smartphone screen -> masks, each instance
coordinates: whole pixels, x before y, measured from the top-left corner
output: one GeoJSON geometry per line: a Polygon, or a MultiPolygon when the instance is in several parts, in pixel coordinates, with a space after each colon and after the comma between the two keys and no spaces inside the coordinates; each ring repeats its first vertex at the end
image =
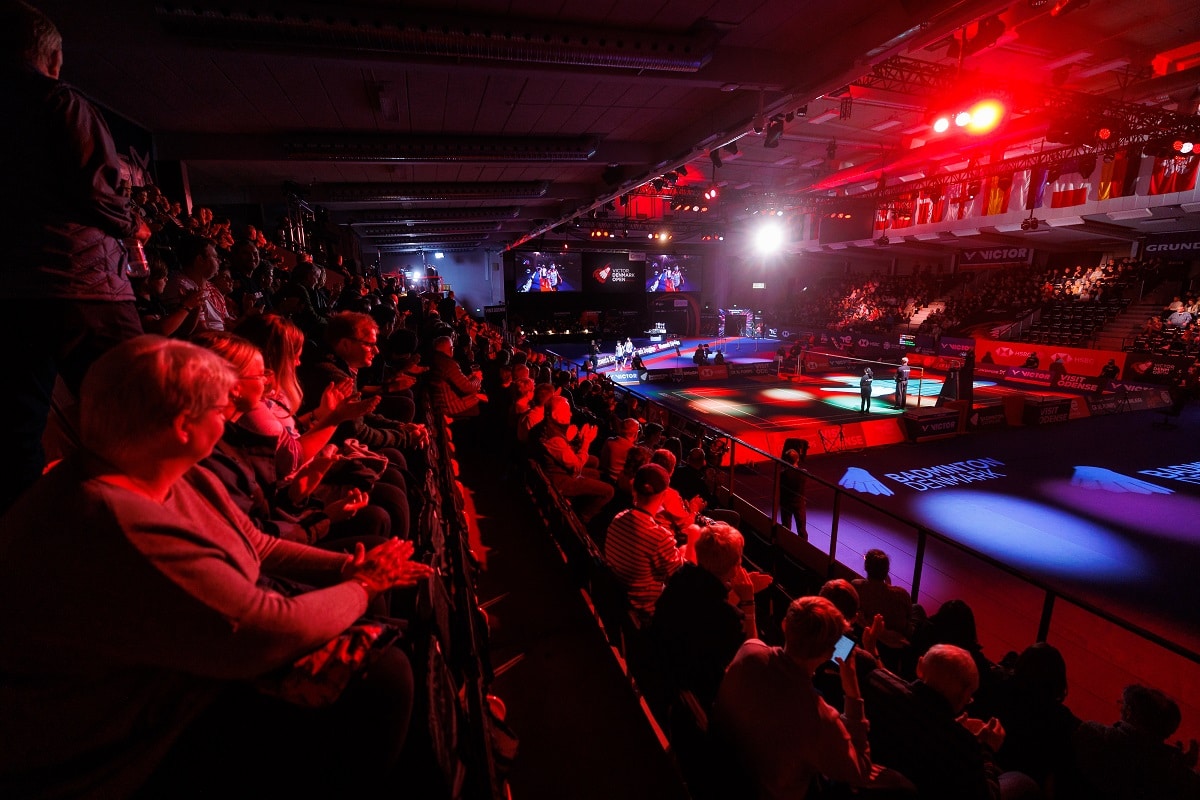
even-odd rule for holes
{"type": "Polygon", "coordinates": [[[850,637],[843,635],[835,645],[833,656],[836,659],[844,660],[849,657],[856,643],[850,637]]]}

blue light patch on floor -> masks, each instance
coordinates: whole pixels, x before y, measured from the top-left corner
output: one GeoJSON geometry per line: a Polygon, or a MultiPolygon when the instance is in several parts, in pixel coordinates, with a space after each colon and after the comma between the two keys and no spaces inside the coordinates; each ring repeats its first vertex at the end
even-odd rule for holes
{"type": "Polygon", "coordinates": [[[1036,501],[976,491],[934,490],[914,501],[913,508],[928,524],[961,542],[1008,563],[1075,578],[1084,577],[1134,581],[1143,579],[1147,564],[1142,554],[1119,534],[1107,527],[1036,501]]]}

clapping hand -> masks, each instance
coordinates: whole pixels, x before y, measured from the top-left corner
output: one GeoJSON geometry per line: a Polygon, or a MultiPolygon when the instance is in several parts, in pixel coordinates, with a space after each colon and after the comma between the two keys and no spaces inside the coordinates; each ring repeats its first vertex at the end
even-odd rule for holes
{"type": "Polygon", "coordinates": [[[411,560],[414,549],[410,541],[393,538],[365,553],[362,543],[356,545],[356,552],[344,570],[347,578],[355,580],[362,584],[370,597],[392,588],[412,587],[433,574],[432,567],[411,560]]]}
{"type": "Polygon", "coordinates": [[[369,503],[369,496],[360,489],[352,488],[344,496],[327,504],[324,511],[331,521],[338,522],[349,519],[369,503]]]}
{"type": "Polygon", "coordinates": [[[377,396],[364,398],[359,395],[352,379],[348,378],[340,382],[330,383],[323,392],[320,405],[316,414],[324,424],[336,425],[374,411],[381,399],[377,396]]]}

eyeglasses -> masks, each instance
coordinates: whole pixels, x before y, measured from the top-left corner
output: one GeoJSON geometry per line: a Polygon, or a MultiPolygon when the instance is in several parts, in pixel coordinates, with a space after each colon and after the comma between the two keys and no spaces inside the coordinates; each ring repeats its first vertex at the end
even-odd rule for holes
{"type": "Polygon", "coordinates": [[[263,372],[258,374],[244,375],[239,376],[239,379],[246,380],[258,380],[269,381],[274,378],[274,371],[266,368],[263,372]]]}
{"type": "Polygon", "coordinates": [[[378,340],[367,340],[354,337],[347,337],[350,339],[366,347],[377,350],[379,349],[378,340]]]}

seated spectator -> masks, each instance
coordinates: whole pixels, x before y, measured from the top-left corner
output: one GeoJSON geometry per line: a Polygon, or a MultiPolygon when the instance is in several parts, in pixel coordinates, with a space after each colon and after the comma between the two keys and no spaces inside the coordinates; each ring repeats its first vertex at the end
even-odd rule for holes
{"type": "Polygon", "coordinates": [[[741,564],[744,540],[740,532],[725,523],[715,522],[701,528],[696,540],[696,564],[684,563],[670,578],[656,604],[653,619],[653,631],[664,660],[664,666],[675,688],[692,691],[705,711],[710,710],[725,669],[745,639],[757,637],[754,581],[741,564]]]}
{"type": "Polygon", "coordinates": [[[443,335],[432,339],[431,346],[432,350],[429,364],[430,370],[426,377],[432,396],[441,399],[447,415],[455,419],[476,416],[480,413],[479,404],[488,401],[488,397],[481,392],[482,374],[476,365],[468,376],[453,355],[453,338],[443,335]]]}
{"type": "Polygon", "coordinates": [[[644,622],[649,620],[666,581],[687,561],[695,562],[694,544],[700,528],[693,526],[688,529],[686,544],[678,545],[673,531],[658,523],[655,517],[662,504],[662,497],[669,483],[666,471],[656,464],[646,464],[638,469],[633,482],[633,506],[617,514],[608,527],[604,543],[604,559],[627,590],[631,606],[644,622]]]}
{"type": "Polygon", "coordinates": [[[1041,642],[1027,648],[1018,656],[1009,679],[1002,685],[996,711],[1006,731],[1005,741],[995,757],[1002,769],[1019,771],[1029,776],[1045,790],[1074,784],[1072,737],[1081,722],[1064,704],[1068,688],[1065,662],[1060,652],[1049,643],[1041,642]]]}
{"type": "MultiPolygon", "coordinates": [[[[340,385],[349,379],[360,391],[365,388],[357,385],[358,370],[371,365],[378,352],[378,330],[375,321],[368,315],[355,312],[339,312],[330,317],[326,331],[329,353],[315,362],[304,359],[298,372],[305,399],[300,418],[302,423],[310,422],[325,389],[331,384],[340,385]]],[[[332,440],[340,444],[350,438],[378,452],[383,448],[397,448],[410,452],[428,445],[428,433],[422,425],[402,422],[376,413],[367,413],[339,425],[332,440]]],[[[409,380],[403,388],[412,386],[409,380]]]]}
{"type": "MultiPolygon", "coordinates": [[[[663,495],[661,508],[655,517],[659,522],[675,531],[677,536],[681,535],[684,528],[695,523],[697,516],[706,507],[703,498],[698,495],[686,500],[674,489],[668,486],[663,495]]],[[[660,466],[667,472],[668,480],[674,471],[676,461],[674,455],[663,447],[651,453],[651,462],[660,466]]]]}
{"type": "Polygon", "coordinates": [[[959,598],[944,602],[921,628],[913,633],[913,649],[918,656],[935,644],[952,644],[968,652],[976,665],[978,681],[970,711],[977,716],[990,716],[994,714],[994,704],[998,687],[1005,676],[1004,671],[984,654],[983,647],[978,640],[974,613],[968,604],[959,598]]]}
{"type": "Polygon", "coordinates": [[[912,612],[913,606],[910,594],[902,588],[890,585],[890,559],[884,551],[870,548],[864,556],[865,579],[855,579],[852,583],[858,594],[860,605],[859,622],[866,626],[878,614],[884,617],[884,631],[880,634],[881,657],[885,663],[892,663],[888,650],[897,651],[909,644],[908,639],[912,631],[912,612]]]}
{"type": "Polygon", "coordinates": [[[753,783],[760,798],[806,798],[814,781],[821,777],[857,786],[867,785],[873,771],[867,740],[867,724],[853,658],[843,661],[840,667],[846,706],[842,715],[822,699],[813,686],[813,673],[832,658],[834,646],[848,626],[832,602],[822,597],[800,597],[791,603],[783,624],[784,647],[772,647],[755,637],[744,642],[722,680],[714,707],[712,727],[714,735],[728,742],[753,783]]]}
{"type": "Polygon", "coordinates": [[[641,429],[640,423],[635,418],[626,418],[620,422],[620,427],[615,435],[607,439],[602,446],[599,458],[599,470],[603,479],[615,484],[623,469],[626,457],[630,449],[635,446],[641,429]]]}
{"type": "Polygon", "coordinates": [[[702,448],[697,447],[690,450],[686,461],[677,467],[671,477],[671,486],[678,491],[682,497],[693,497],[700,496],[708,507],[714,504],[715,498],[711,496],[705,477],[707,467],[705,454],[702,448]]]}
{"type": "Polygon", "coordinates": [[[274,794],[316,788],[363,792],[386,777],[403,748],[413,696],[412,672],[402,651],[389,646],[374,649],[369,671],[356,671],[328,709],[305,708],[259,691],[263,680],[348,631],[375,596],[393,587],[414,585],[431,570],[409,560],[411,546],[395,540],[366,553],[337,554],[262,535],[232,503],[214,476],[196,467],[221,436],[236,374],[222,358],[185,342],[144,335],[121,344],[94,363],[82,386],[80,427],[82,450],[50,470],[0,522],[0,604],[0,669],[6,677],[0,728],[0,795],[127,797],[145,786],[145,796],[177,796],[240,791],[274,794]],[[267,574],[325,587],[284,595],[258,584],[267,574]]]}
{"type": "Polygon", "coordinates": [[[561,495],[570,499],[577,515],[586,524],[613,498],[614,488],[600,479],[595,457],[589,456],[588,451],[597,434],[597,427],[588,423],[579,428],[571,424],[572,408],[562,396],[553,396],[547,401],[545,414],[535,448],[538,459],[550,482],[561,495]]]}
{"type": "Polygon", "coordinates": [[[199,301],[193,327],[191,316],[179,332],[188,336],[194,330],[223,330],[225,325],[224,308],[216,305],[214,301],[216,296],[210,290],[210,282],[217,274],[220,267],[220,259],[215,245],[208,239],[189,235],[176,244],[175,251],[179,261],[179,270],[171,273],[162,295],[162,303],[170,314],[182,306],[190,308],[199,301]]]}
{"type": "Polygon", "coordinates": [[[1185,750],[1180,742],[1173,746],[1167,742],[1182,722],[1179,706],[1161,691],[1135,684],[1126,687],[1121,698],[1121,719],[1110,726],[1095,722],[1084,722],[1074,735],[1074,750],[1080,773],[1085,781],[1087,797],[1108,800],[1143,797],[1158,800],[1193,800],[1200,795],[1200,775],[1196,773],[1197,758],[1200,748],[1193,738],[1185,750]]]}
{"type": "Polygon", "coordinates": [[[653,454],[651,450],[640,445],[635,445],[627,454],[625,463],[615,485],[615,490],[621,508],[626,508],[632,504],[634,478],[639,468],[646,464],[650,463],[653,454]]]}
{"type": "Polygon", "coordinates": [[[1015,793],[1033,782],[1018,773],[1002,778],[993,756],[1003,743],[1005,732],[999,720],[992,718],[986,723],[966,717],[963,713],[980,682],[972,655],[954,645],[935,645],[917,663],[917,680],[909,683],[885,669],[873,672],[863,692],[871,722],[870,741],[872,757],[901,772],[916,785],[921,797],[936,800],[995,800],[1002,797],[1020,797],[1015,793]],[[1005,785],[1014,787],[1011,794],[1001,793],[1005,785]]]}
{"type": "Polygon", "coordinates": [[[1167,318],[1165,322],[1168,327],[1180,329],[1184,328],[1192,322],[1192,314],[1183,308],[1181,308],[1172,312],[1167,318]]]}
{"type": "Polygon", "coordinates": [[[148,277],[132,279],[135,296],[135,303],[144,332],[149,333],[171,336],[181,332],[186,336],[194,330],[199,311],[203,298],[201,292],[197,291],[184,298],[178,307],[172,311],[168,311],[162,300],[169,275],[166,265],[160,258],[150,260],[148,277]]]}

